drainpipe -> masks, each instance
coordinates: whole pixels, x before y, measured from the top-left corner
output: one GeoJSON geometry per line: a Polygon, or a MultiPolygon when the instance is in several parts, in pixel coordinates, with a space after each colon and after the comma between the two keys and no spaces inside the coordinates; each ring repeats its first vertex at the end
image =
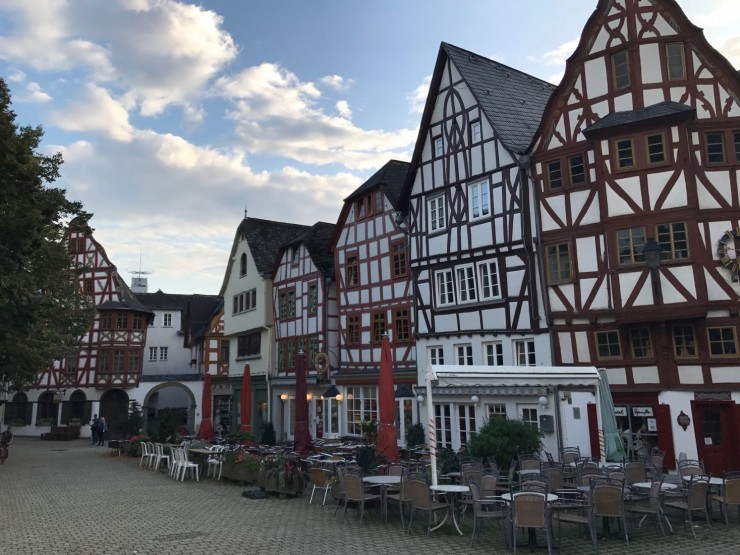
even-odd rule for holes
{"type": "Polygon", "coordinates": [[[557,443],[558,453],[560,453],[563,447],[563,437],[561,423],[562,425],[561,414],[561,409],[560,404],[561,402],[559,392],[560,394],[560,386],[553,386],[554,390],[554,400],[556,416],[557,426],[557,430],[556,437],[557,443]]]}

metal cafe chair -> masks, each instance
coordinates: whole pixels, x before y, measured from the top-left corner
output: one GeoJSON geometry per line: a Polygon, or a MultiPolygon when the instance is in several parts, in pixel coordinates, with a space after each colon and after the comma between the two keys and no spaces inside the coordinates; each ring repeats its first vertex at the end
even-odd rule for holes
{"type": "Polygon", "coordinates": [[[703,512],[706,520],[707,526],[711,529],[708,507],[708,500],[710,476],[705,474],[694,474],[690,476],[688,485],[682,498],[673,497],[672,499],[664,502],[664,508],[674,508],[683,511],[686,517],[684,524],[688,523],[691,529],[693,537],[696,538],[693,521],[693,515],[697,512],[703,512]]]}
{"type": "Polygon", "coordinates": [[[727,512],[729,506],[740,506],[740,471],[727,472],[723,476],[723,483],[719,494],[713,494],[711,498],[719,503],[725,518],[726,526],[729,526],[728,516],[727,512]]]}

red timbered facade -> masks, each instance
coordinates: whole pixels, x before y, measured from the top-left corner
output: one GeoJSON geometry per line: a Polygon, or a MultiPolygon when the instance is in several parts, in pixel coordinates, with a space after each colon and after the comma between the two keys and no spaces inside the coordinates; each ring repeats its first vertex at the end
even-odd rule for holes
{"type": "MultiPolygon", "coordinates": [[[[412,281],[409,264],[407,227],[400,217],[400,197],[409,167],[409,163],[390,160],[345,200],[332,241],[338,300],[340,366],[334,380],[344,400],[342,434],[361,435],[361,421],[378,419],[378,384],[382,334],[388,333],[391,341],[395,384],[416,384],[416,360],[412,281]]],[[[413,421],[415,405],[410,398],[398,398],[399,409],[398,437],[402,444],[406,429],[413,421]]]]}
{"type": "MultiPolygon", "coordinates": [[[[292,424],[295,393],[295,366],[300,351],[305,354],[309,401],[310,429],[312,437],[324,437],[324,404],[321,395],[331,380],[332,368],[336,369],[338,365],[336,354],[337,330],[336,289],[334,279],[333,262],[329,248],[330,239],[334,230],[333,224],[319,222],[280,249],[273,277],[273,304],[276,317],[274,335],[277,348],[277,359],[276,370],[271,379],[273,394],[282,400],[282,422],[292,424]]],[[[292,438],[294,434],[293,425],[289,424],[282,428],[285,435],[292,438]]],[[[328,426],[328,434],[333,428],[328,426]]]]}
{"type": "Polygon", "coordinates": [[[700,29],[690,23],[674,0],[601,0],[585,27],[578,48],[568,61],[564,78],[549,101],[531,150],[541,222],[540,243],[544,261],[555,364],[598,365],[607,368],[619,422],[629,442],[639,431],[645,451],[651,445],[666,449],[668,466],[680,450],[704,460],[712,474],[740,465],[736,400],[740,400],[740,356],[738,334],[740,303],[737,250],[740,245],[740,203],[737,173],[740,166],[740,78],[729,62],[707,43],[700,29]],[[675,421],[682,411],[692,421],[686,429],[675,421]]]}

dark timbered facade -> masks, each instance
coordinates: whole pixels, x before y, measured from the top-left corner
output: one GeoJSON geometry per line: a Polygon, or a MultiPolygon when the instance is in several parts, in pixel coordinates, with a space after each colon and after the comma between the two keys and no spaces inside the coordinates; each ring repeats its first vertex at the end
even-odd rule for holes
{"type": "Polygon", "coordinates": [[[556,365],[597,365],[607,368],[620,425],[628,443],[640,431],[644,454],[651,445],[666,449],[669,467],[680,450],[704,460],[713,475],[740,464],[737,438],[738,410],[734,401],[740,398],[740,353],[737,334],[740,306],[737,250],[740,245],[740,197],[737,178],[740,162],[740,80],[735,69],[705,39],[700,29],[690,23],[674,0],[601,0],[585,27],[579,45],[568,62],[564,78],[549,101],[531,150],[541,222],[541,245],[547,283],[547,294],[556,365]],[[682,413],[691,417],[686,428],[676,420],[682,413]]]}

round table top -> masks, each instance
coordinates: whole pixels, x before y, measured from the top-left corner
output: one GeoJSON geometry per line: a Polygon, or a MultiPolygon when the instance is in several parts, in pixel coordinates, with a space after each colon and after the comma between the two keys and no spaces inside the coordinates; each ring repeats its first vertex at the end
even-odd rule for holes
{"type": "MultiPolygon", "coordinates": [[[[553,502],[558,500],[558,496],[554,494],[548,493],[547,496],[547,503],[553,502]]],[[[512,493],[504,493],[499,497],[505,501],[511,502],[512,498],[512,493]]],[[[515,496],[521,493],[533,493],[531,492],[518,492],[513,494],[515,496]]]]}
{"type": "MultiPolygon", "coordinates": [[[[633,487],[644,489],[650,489],[652,486],[652,482],[637,482],[632,484],[633,487]]],[[[678,485],[673,483],[667,482],[663,482],[661,489],[666,490],[670,490],[677,489],[678,485]]]]}
{"type": "Polygon", "coordinates": [[[463,493],[471,491],[468,486],[458,485],[453,485],[443,484],[441,485],[434,485],[430,486],[430,490],[446,493],[463,493]]]}
{"type": "Polygon", "coordinates": [[[517,470],[517,471],[520,475],[539,474],[541,470],[537,469],[519,469],[521,470],[517,470]]]}
{"type": "MultiPolygon", "coordinates": [[[[709,485],[717,486],[725,484],[723,478],[719,477],[710,477],[709,480],[709,485]]],[[[691,480],[691,476],[688,475],[683,477],[683,481],[688,482],[691,480]]]]}
{"type": "Polygon", "coordinates": [[[400,484],[401,480],[401,476],[390,475],[380,475],[378,476],[369,476],[363,477],[363,482],[371,484],[383,485],[387,485],[400,484]]]}

